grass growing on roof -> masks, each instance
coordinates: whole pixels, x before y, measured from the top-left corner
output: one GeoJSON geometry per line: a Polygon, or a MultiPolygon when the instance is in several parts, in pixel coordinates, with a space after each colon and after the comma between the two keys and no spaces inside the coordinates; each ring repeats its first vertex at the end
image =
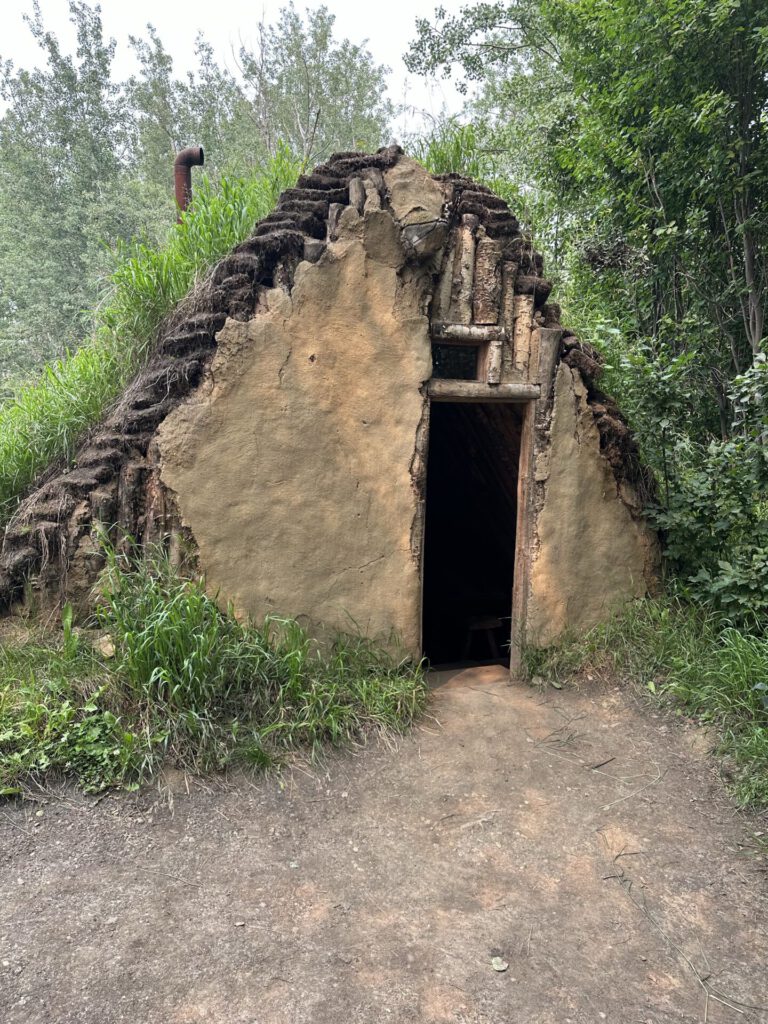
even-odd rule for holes
{"type": "Polygon", "coordinates": [[[37,382],[20,387],[0,405],[0,527],[8,521],[22,496],[39,474],[55,461],[70,461],[84,432],[97,422],[145,360],[164,318],[214,263],[250,234],[256,223],[272,210],[281,191],[295,182],[301,168],[284,148],[259,174],[247,179],[223,179],[215,185],[203,177],[196,189],[193,205],[170,231],[166,245],[157,248],[137,241],[118,250],[108,293],[95,315],[95,332],[80,348],[45,368],[37,382]]]}
{"type": "Polygon", "coordinates": [[[0,642],[0,793],[14,794],[26,779],[56,772],[73,776],[87,789],[96,790],[112,785],[133,785],[149,779],[166,760],[193,772],[208,772],[237,762],[266,768],[289,751],[304,750],[316,757],[325,746],[361,742],[369,733],[403,732],[424,707],[426,687],[421,665],[397,659],[367,637],[340,635],[318,643],[296,621],[271,618],[261,626],[240,622],[205,593],[203,580],[182,577],[161,552],[135,563],[109,549],[98,622],[114,644],[114,655],[107,659],[89,640],[90,632],[73,630],[68,613],[61,636],[37,633],[22,641],[0,642]]]}
{"type": "Polygon", "coordinates": [[[587,671],[599,677],[623,676],[673,707],[715,727],[720,737],[718,751],[724,758],[734,794],[741,803],[768,807],[768,639],[760,632],[746,633],[735,628],[722,615],[675,600],[647,600],[629,605],[625,611],[581,637],[543,651],[530,649],[525,653],[525,666],[528,676],[540,675],[561,683],[587,671]]]}

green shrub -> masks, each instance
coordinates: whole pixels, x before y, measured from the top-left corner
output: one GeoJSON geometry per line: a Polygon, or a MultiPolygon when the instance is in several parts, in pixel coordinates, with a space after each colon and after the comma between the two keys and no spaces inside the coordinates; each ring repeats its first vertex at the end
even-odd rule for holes
{"type": "Polygon", "coordinates": [[[301,168],[283,149],[260,174],[248,179],[223,179],[215,186],[204,177],[196,188],[194,202],[179,224],[174,226],[164,247],[157,248],[138,242],[119,249],[108,293],[96,314],[96,328],[91,339],[63,359],[46,367],[37,383],[22,386],[0,405],[0,526],[7,522],[22,496],[37,476],[52,463],[71,460],[82,434],[97,422],[147,357],[163,319],[210,267],[252,232],[255,223],[269,213],[283,188],[293,184],[301,168]]]}
{"type": "Polygon", "coordinates": [[[99,658],[87,642],[65,632],[64,642],[52,643],[50,636],[34,636],[23,644],[8,642],[0,644],[0,797],[19,792],[19,780],[53,771],[76,776],[85,790],[92,790],[121,783],[131,768],[135,736],[122,730],[119,719],[106,705],[104,667],[99,658]]]}
{"type": "Polygon", "coordinates": [[[768,620],[768,419],[766,400],[768,393],[768,361],[759,355],[751,369],[732,383],[730,393],[736,413],[732,437],[699,445],[680,436],[668,449],[665,504],[654,512],[653,519],[663,533],[670,570],[683,594],[724,614],[737,625],[750,628],[768,620]]]}
{"type": "Polygon", "coordinates": [[[703,446],[680,438],[670,448],[670,484],[666,503],[650,510],[650,521],[659,529],[669,577],[678,593],[724,615],[747,631],[761,627],[768,619],[768,454],[763,443],[752,438],[735,437],[727,440],[714,440],[703,446]]]}
{"type": "Polygon", "coordinates": [[[720,613],[748,629],[768,619],[768,384],[768,359],[759,352],[751,368],[724,387],[723,423],[713,419],[711,408],[700,399],[708,383],[692,347],[680,344],[685,338],[692,342],[701,330],[701,324],[688,324],[676,334],[668,324],[666,340],[632,337],[631,315],[601,318],[599,311],[585,300],[584,306],[570,301],[566,321],[602,351],[607,364],[599,385],[616,398],[635,431],[645,463],[652,469],[657,481],[657,502],[647,510],[652,524],[660,530],[667,576],[677,594],[720,613]],[[727,409],[733,409],[733,422],[727,425],[727,409]]]}

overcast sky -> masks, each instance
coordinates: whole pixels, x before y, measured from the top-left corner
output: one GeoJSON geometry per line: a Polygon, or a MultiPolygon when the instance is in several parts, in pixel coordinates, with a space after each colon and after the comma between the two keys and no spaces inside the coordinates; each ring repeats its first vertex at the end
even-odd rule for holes
{"type": "MultiPolygon", "coordinates": [[[[101,5],[105,34],[117,39],[116,76],[125,77],[133,71],[134,64],[128,42],[128,35],[142,35],[148,21],[156,27],[165,46],[174,57],[177,74],[193,68],[195,35],[201,31],[213,46],[220,61],[235,70],[231,51],[243,43],[255,42],[258,20],[274,21],[282,4],[279,0],[133,0],[102,0],[101,5]]],[[[434,116],[445,106],[452,113],[460,111],[462,99],[449,83],[439,80],[430,82],[408,74],[402,59],[415,32],[414,25],[416,17],[431,17],[438,3],[453,14],[468,0],[392,0],[382,3],[359,0],[327,0],[326,6],[336,17],[336,36],[358,43],[365,39],[376,61],[391,67],[390,98],[396,103],[405,103],[434,116]]],[[[17,67],[29,67],[40,63],[40,53],[23,21],[23,14],[31,12],[32,0],[0,0],[0,58],[12,60],[17,67]]],[[[67,49],[74,48],[74,32],[68,18],[68,0],[40,0],[46,26],[55,32],[67,49]]],[[[398,133],[417,127],[413,120],[400,118],[396,127],[398,133]]],[[[296,3],[297,10],[314,9],[323,5],[309,1],[296,3]]]]}

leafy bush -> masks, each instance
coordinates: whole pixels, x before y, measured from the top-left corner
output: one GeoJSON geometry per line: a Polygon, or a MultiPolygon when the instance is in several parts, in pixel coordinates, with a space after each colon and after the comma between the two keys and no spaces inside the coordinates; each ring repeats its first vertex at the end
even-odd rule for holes
{"type": "Polygon", "coordinates": [[[734,792],[741,802],[768,806],[768,640],[764,636],[744,634],[719,613],[710,612],[679,601],[640,601],[578,640],[568,640],[546,651],[529,650],[525,655],[528,675],[543,675],[561,682],[585,671],[601,676],[624,675],[651,694],[674,707],[716,727],[720,735],[719,751],[726,759],[734,792]]]}
{"type": "Polygon", "coordinates": [[[130,765],[135,737],[121,729],[119,720],[105,704],[104,665],[90,646],[65,630],[64,642],[51,643],[51,638],[38,633],[22,643],[9,640],[0,644],[0,797],[19,793],[19,780],[53,771],[76,776],[85,790],[91,790],[121,783],[130,765]]]}
{"type": "Polygon", "coordinates": [[[119,693],[121,705],[133,708],[133,715],[141,718],[141,731],[152,740],[145,746],[143,772],[148,773],[167,752],[196,769],[206,770],[226,763],[231,742],[231,726],[238,718],[259,721],[269,698],[269,673],[272,659],[263,632],[238,622],[231,612],[226,613],[206,594],[203,581],[183,578],[162,553],[132,565],[107,547],[107,566],[103,582],[103,603],[96,612],[100,626],[110,634],[116,650],[113,672],[113,689],[119,693]]]}
{"type": "Polygon", "coordinates": [[[689,337],[675,336],[671,326],[666,324],[666,340],[632,337],[631,324],[617,316],[601,316],[597,307],[586,302],[568,306],[569,322],[602,351],[607,365],[600,386],[617,398],[635,431],[645,461],[654,472],[658,485],[658,504],[648,510],[652,523],[661,531],[668,577],[677,593],[722,613],[744,628],[760,627],[768,613],[768,359],[759,353],[750,368],[724,388],[723,423],[712,420],[712,409],[700,400],[704,385],[691,338],[696,332],[691,324],[689,337]]]}
{"type": "Polygon", "coordinates": [[[114,656],[107,657],[71,628],[71,617],[65,617],[63,638],[38,636],[26,642],[0,644],[0,794],[16,792],[23,778],[53,771],[74,775],[86,789],[135,784],[150,777],[167,758],[191,771],[210,771],[238,761],[262,768],[274,763],[285,751],[307,748],[316,756],[325,744],[355,743],[372,731],[403,731],[421,711],[426,693],[422,667],[394,658],[378,644],[359,636],[336,636],[320,643],[293,620],[269,619],[260,629],[222,610],[206,593],[203,580],[181,577],[161,552],[135,563],[109,549],[98,621],[114,646],[114,656]]]}
{"type": "Polygon", "coordinates": [[[768,617],[768,453],[765,442],[768,435],[768,362],[759,355],[750,370],[732,381],[728,397],[736,415],[728,438],[699,443],[687,437],[679,416],[667,420],[667,444],[662,465],[664,504],[653,511],[653,521],[661,530],[671,574],[680,593],[722,613],[742,628],[760,628],[768,617]]]}
{"type": "Polygon", "coordinates": [[[742,627],[756,627],[768,617],[768,466],[764,446],[752,438],[736,438],[725,441],[712,441],[706,447],[680,439],[673,448],[670,463],[672,477],[667,505],[655,511],[653,519],[663,532],[666,554],[679,591],[705,605],[721,611],[742,627]]]}
{"type": "Polygon", "coordinates": [[[39,473],[58,460],[70,461],[81,435],[98,420],[147,357],[162,321],[206,270],[253,230],[254,225],[271,211],[282,189],[293,184],[301,168],[283,148],[261,173],[249,179],[222,179],[215,187],[205,178],[196,189],[194,203],[171,232],[167,244],[159,249],[140,242],[119,249],[109,291],[97,315],[98,327],[92,338],[71,354],[45,368],[39,382],[21,387],[0,405],[0,526],[9,520],[20,498],[39,473]]]}

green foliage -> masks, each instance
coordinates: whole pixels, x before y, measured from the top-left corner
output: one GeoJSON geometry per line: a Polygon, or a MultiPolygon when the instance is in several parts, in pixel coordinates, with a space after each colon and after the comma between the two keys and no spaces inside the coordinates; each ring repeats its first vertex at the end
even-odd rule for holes
{"type": "Polygon", "coordinates": [[[260,632],[240,625],[231,613],[225,614],[205,592],[203,580],[189,580],[179,576],[163,555],[132,565],[107,547],[108,564],[104,580],[103,601],[97,612],[99,625],[110,634],[116,649],[114,673],[121,702],[135,709],[141,721],[140,732],[148,738],[143,754],[142,774],[148,774],[167,753],[197,770],[206,770],[226,764],[231,736],[230,725],[240,716],[256,720],[264,713],[270,655],[260,632]]]}
{"type": "Polygon", "coordinates": [[[745,628],[761,627],[768,616],[768,465],[766,461],[766,360],[759,355],[750,370],[733,380],[727,393],[736,416],[728,437],[718,438],[701,402],[700,364],[691,350],[676,354],[661,343],[638,343],[628,347],[620,329],[597,322],[581,331],[607,355],[608,365],[604,386],[617,397],[637,430],[646,462],[655,470],[659,483],[658,503],[649,510],[652,522],[660,529],[669,577],[677,592],[721,612],[745,628]],[[681,407],[688,412],[683,420],[680,415],[681,407]]]}
{"type": "Polygon", "coordinates": [[[0,386],[29,379],[48,361],[65,356],[93,333],[114,262],[113,254],[140,239],[155,250],[171,231],[176,212],[173,197],[173,161],[176,151],[193,143],[203,145],[211,180],[253,178],[271,161],[284,160],[286,147],[299,164],[324,156],[334,149],[375,148],[385,139],[393,109],[386,97],[387,69],[375,64],[367,47],[333,37],[334,18],[324,6],[300,16],[291,4],[280,11],[275,25],[259,24],[255,50],[241,48],[237,77],[218,64],[209,44],[197,37],[195,71],[179,80],[174,73],[173,62],[154,29],[148,26],[146,38],[130,38],[139,71],[125,82],[114,75],[115,41],[104,37],[99,8],[84,0],[67,0],[77,40],[76,54],[68,55],[54,34],[47,30],[37,0],[30,0],[29,28],[39,48],[39,66],[29,71],[0,58],[0,327],[0,386]]]}
{"type": "Polygon", "coordinates": [[[181,79],[175,78],[173,61],[154,28],[148,24],[145,38],[129,37],[138,65],[138,72],[122,85],[128,114],[134,172],[142,183],[152,183],[161,195],[158,201],[170,224],[173,218],[173,161],[176,153],[192,143],[200,144],[204,149],[207,168],[215,180],[222,174],[236,177],[248,175],[278,149],[268,150],[261,142],[251,108],[240,83],[227,69],[219,66],[210,45],[199,35],[195,43],[195,70],[181,79]]]}
{"type": "Polygon", "coordinates": [[[52,772],[75,775],[86,791],[122,783],[131,762],[134,737],[121,729],[119,720],[106,705],[102,663],[89,644],[72,632],[70,619],[61,643],[43,634],[35,634],[24,642],[9,640],[0,644],[0,797],[19,793],[19,781],[52,772]]]}
{"type": "Polygon", "coordinates": [[[734,627],[721,615],[698,609],[682,602],[648,601],[632,605],[622,613],[578,640],[568,641],[547,651],[526,651],[527,671],[562,683],[584,673],[612,678],[617,672],[678,711],[715,726],[720,736],[718,751],[724,757],[728,778],[739,801],[768,806],[768,641],[763,635],[749,635],[734,627]]]}
{"type": "Polygon", "coordinates": [[[327,157],[332,151],[342,149],[376,149],[385,140],[394,109],[386,94],[386,79],[389,69],[376,64],[365,45],[356,45],[345,39],[338,42],[332,37],[335,18],[324,4],[314,10],[307,8],[303,19],[291,1],[281,10],[274,26],[260,24],[255,51],[241,46],[239,57],[245,95],[249,101],[252,121],[257,125],[261,144],[271,153],[280,140],[287,142],[293,152],[306,163],[327,157]]]}
{"type": "Polygon", "coordinates": [[[56,37],[45,29],[38,2],[34,2],[28,24],[43,58],[43,67],[16,70],[10,62],[0,62],[0,97],[5,109],[0,121],[0,327],[0,378],[27,373],[46,360],[64,354],[66,347],[90,332],[92,320],[88,308],[94,304],[109,264],[104,244],[155,226],[149,207],[155,201],[153,192],[129,187],[120,157],[128,148],[128,122],[119,87],[110,77],[116,44],[104,39],[99,11],[81,0],[71,0],[70,11],[77,38],[77,56],[64,54],[56,37]]]}
{"type": "Polygon", "coordinates": [[[764,334],[767,222],[762,213],[768,189],[768,148],[764,112],[768,98],[767,7],[758,0],[668,0],[651,6],[640,0],[515,0],[511,3],[467,5],[458,16],[438,16],[434,25],[421,20],[408,60],[412,69],[425,73],[460,65],[469,78],[482,83],[481,97],[473,106],[498,144],[508,149],[510,173],[523,188],[539,194],[535,212],[550,222],[540,229],[556,259],[569,269],[582,257],[595,272],[588,283],[598,305],[620,290],[622,305],[636,317],[635,330],[680,352],[694,345],[703,363],[704,401],[723,401],[723,378],[743,371],[760,348],[764,334]]]}
{"type": "Polygon", "coordinates": [[[684,594],[723,612],[742,627],[759,627],[768,619],[768,519],[766,515],[768,487],[768,468],[764,446],[750,439],[736,438],[725,441],[711,441],[706,447],[679,439],[670,452],[670,480],[668,501],[652,515],[665,537],[665,552],[678,587],[684,594]]]}
{"type": "Polygon", "coordinates": [[[99,311],[100,324],[116,337],[134,339],[132,346],[140,356],[162,320],[214,263],[250,234],[257,222],[272,210],[282,190],[295,184],[303,165],[294,159],[286,146],[279,145],[276,154],[248,178],[222,178],[216,184],[204,175],[196,186],[194,202],[171,232],[165,246],[154,246],[136,241],[119,246],[111,279],[112,289],[109,299],[99,311]]]}
{"type": "Polygon", "coordinates": [[[123,370],[109,339],[98,338],[68,358],[47,366],[37,384],[22,386],[0,406],[0,524],[6,524],[23,494],[38,474],[58,459],[71,460],[77,440],[88,427],[96,422],[109,401],[117,394],[123,370]]]}
{"type": "Polygon", "coordinates": [[[281,190],[294,183],[300,168],[284,147],[256,176],[246,179],[223,179],[217,187],[204,178],[188,211],[171,232],[166,245],[158,247],[136,242],[121,248],[111,280],[111,290],[98,312],[98,327],[92,339],[75,352],[46,367],[39,382],[20,386],[0,407],[0,524],[6,523],[26,489],[40,472],[56,461],[71,461],[79,439],[103,414],[147,356],[162,320],[216,261],[249,235],[257,221],[271,210],[281,190]]]}
{"type": "Polygon", "coordinates": [[[134,786],[152,776],[166,760],[192,771],[210,771],[238,762],[261,768],[275,764],[287,751],[305,749],[317,757],[325,744],[357,743],[372,731],[385,732],[405,730],[424,706],[426,687],[421,667],[396,659],[368,638],[341,635],[317,642],[293,620],[270,619],[260,629],[223,611],[206,592],[203,580],[180,576],[161,551],[137,562],[108,548],[98,621],[114,647],[113,657],[102,656],[72,624],[71,608],[64,611],[61,637],[40,634],[24,641],[9,639],[0,645],[0,796],[18,792],[25,779],[53,772],[72,775],[89,791],[115,785],[134,786]]]}
{"type": "Polygon", "coordinates": [[[323,743],[339,744],[352,741],[366,729],[402,732],[422,710],[426,695],[425,681],[420,668],[395,659],[379,644],[359,635],[341,634],[320,648],[296,622],[272,619],[265,626],[275,658],[277,687],[264,715],[263,726],[255,736],[259,749],[308,747],[318,753],[323,743]]]}
{"type": "Polygon", "coordinates": [[[682,592],[746,625],[768,612],[765,445],[768,389],[764,354],[768,292],[768,121],[768,7],[759,0],[666,0],[650,5],[643,0],[513,0],[507,3],[466,5],[457,16],[437,11],[434,22],[420,21],[408,60],[413,71],[450,73],[457,66],[481,88],[471,108],[478,147],[492,150],[521,193],[523,218],[532,219],[551,274],[558,278],[565,322],[604,352],[608,366],[600,386],[617,398],[659,483],[654,520],[663,530],[668,570],[682,592]]]}
{"type": "Polygon", "coordinates": [[[490,147],[484,133],[474,123],[461,123],[456,117],[436,121],[428,134],[416,136],[409,141],[407,147],[411,155],[425,166],[433,174],[461,174],[489,187],[514,208],[519,208],[522,202],[522,194],[506,174],[504,161],[496,151],[490,147]]]}
{"type": "Polygon", "coordinates": [[[559,25],[560,61],[581,101],[575,106],[572,131],[557,141],[557,160],[575,185],[591,196],[593,232],[599,223],[645,257],[645,274],[621,273],[625,299],[637,309],[640,331],[680,351],[693,350],[702,364],[703,400],[723,404],[723,382],[746,368],[763,343],[767,227],[760,212],[768,193],[768,145],[763,114],[768,98],[768,55],[759,30],[768,21],[768,9],[756,0],[717,0],[668,0],[650,7],[638,0],[609,3],[604,0],[545,0],[543,7],[552,24],[559,25]]]}
{"type": "Polygon", "coordinates": [[[412,155],[424,165],[431,174],[458,173],[480,182],[484,182],[495,176],[495,165],[492,155],[483,150],[476,128],[471,124],[462,124],[457,119],[452,118],[436,122],[429,134],[414,139],[411,147],[412,155]]]}
{"type": "Polygon", "coordinates": [[[579,199],[554,158],[553,141],[569,130],[573,100],[569,80],[558,63],[558,42],[542,13],[540,0],[519,0],[512,4],[468,3],[455,15],[438,8],[433,24],[425,19],[416,19],[417,34],[404,61],[411,71],[430,76],[440,71],[446,77],[462,73],[466,80],[458,79],[459,89],[467,93],[469,82],[477,87],[477,92],[465,109],[479,150],[493,161],[493,173],[477,175],[508,201],[547,259],[548,275],[559,277],[570,235],[582,223],[579,199]]]}

